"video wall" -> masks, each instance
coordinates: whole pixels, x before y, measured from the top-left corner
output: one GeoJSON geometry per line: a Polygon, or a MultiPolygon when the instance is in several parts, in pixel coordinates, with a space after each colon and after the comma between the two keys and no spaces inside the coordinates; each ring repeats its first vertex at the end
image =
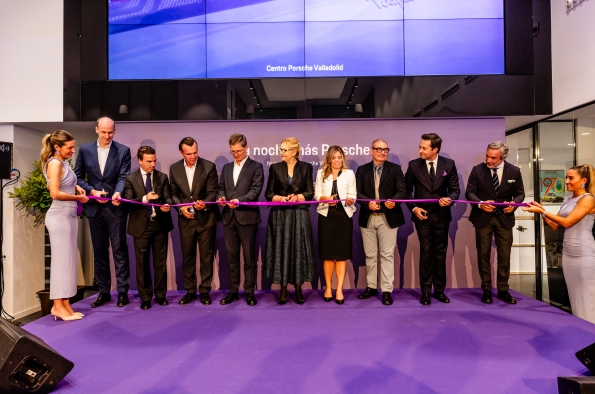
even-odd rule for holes
{"type": "Polygon", "coordinates": [[[303,77],[453,75],[504,74],[504,21],[503,0],[108,0],[108,79],[263,78],[303,77]]]}

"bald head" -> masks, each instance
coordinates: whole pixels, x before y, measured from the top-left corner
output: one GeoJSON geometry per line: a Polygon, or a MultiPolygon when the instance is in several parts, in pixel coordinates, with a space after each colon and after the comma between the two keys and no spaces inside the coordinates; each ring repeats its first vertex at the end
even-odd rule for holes
{"type": "Polygon", "coordinates": [[[105,148],[112,142],[115,132],[115,125],[114,121],[110,118],[106,116],[100,117],[97,121],[96,132],[98,136],[98,141],[101,146],[105,148]]]}

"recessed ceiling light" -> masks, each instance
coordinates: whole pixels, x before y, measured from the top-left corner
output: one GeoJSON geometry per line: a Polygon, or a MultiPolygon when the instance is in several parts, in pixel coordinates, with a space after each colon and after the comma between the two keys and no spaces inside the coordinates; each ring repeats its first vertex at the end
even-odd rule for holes
{"type": "Polygon", "coordinates": [[[590,133],[591,132],[587,132],[585,133],[581,133],[581,135],[589,135],[590,133]]]}

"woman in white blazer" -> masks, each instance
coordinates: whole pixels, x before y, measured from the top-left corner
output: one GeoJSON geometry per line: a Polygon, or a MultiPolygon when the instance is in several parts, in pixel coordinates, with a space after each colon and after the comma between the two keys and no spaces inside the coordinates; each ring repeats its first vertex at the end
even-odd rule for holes
{"type": "Polygon", "coordinates": [[[346,200],[336,203],[320,203],[317,209],[319,216],[318,226],[319,252],[320,258],[324,260],[324,273],[326,284],[324,299],[327,303],[333,299],[332,290],[332,276],[335,269],[337,277],[336,304],[344,304],[343,283],[346,272],[346,260],[351,259],[352,251],[352,232],[353,228],[352,217],[356,209],[354,204],[357,195],[355,173],[348,168],[343,149],[339,146],[331,146],[326,155],[323,167],[318,170],[315,185],[315,200],[321,201],[337,199],[346,200]]]}

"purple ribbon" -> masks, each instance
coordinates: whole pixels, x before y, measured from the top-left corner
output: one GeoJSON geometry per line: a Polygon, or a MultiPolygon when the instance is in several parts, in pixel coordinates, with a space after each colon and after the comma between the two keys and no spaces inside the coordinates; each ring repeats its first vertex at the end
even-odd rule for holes
{"type": "MultiPolygon", "coordinates": [[[[266,201],[250,202],[233,202],[234,205],[257,206],[279,206],[300,205],[309,204],[332,203],[337,203],[348,199],[337,199],[335,200],[319,200],[287,202],[270,202],[266,201]]],[[[414,199],[404,200],[382,199],[356,199],[360,202],[384,202],[407,203],[438,203],[440,199],[414,199]]],[[[519,207],[528,206],[528,203],[498,202],[484,202],[461,200],[451,200],[451,202],[456,203],[474,204],[476,205],[481,204],[497,206],[512,206],[519,207]]],[[[118,201],[125,203],[148,206],[160,207],[166,204],[145,203],[127,199],[119,198],[118,201]]],[[[110,198],[94,196],[86,196],[90,199],[101,201],[110,201],[113,199],[110,198]]],[[[190,202],[186,203],[174,204],[168,206],[173,207],[193,206],[195,202],[190,202]]],[[[213,201],[209,202],[203,201],[204,204],[219,204],[219,201],[213,201]]],[[[230,201],[225,201],[226,203],[230,203],[230,201]]]]}

